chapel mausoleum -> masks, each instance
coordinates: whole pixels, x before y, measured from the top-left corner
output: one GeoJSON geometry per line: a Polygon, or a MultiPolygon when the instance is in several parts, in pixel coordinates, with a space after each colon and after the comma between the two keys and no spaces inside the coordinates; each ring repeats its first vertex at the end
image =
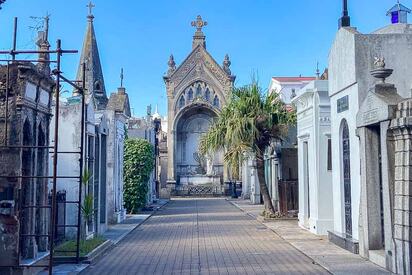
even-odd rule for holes
{"type": "Polygon", "coordinates": [[[209,129],[211,123],[229,99],[235,78],[231,73],[229,56],[227,54],[221,67],[206,50],[205,35],[201,29],[208,24],[199,16],[191,25],[197,29],[193,37],[192,52],[177,68],[172,54],[168,62],[169,68],[167,73],[164,77],[168,101],[168,178],[167,183],[169,192],[178,189],[187,191],[188,186],[209,186],[212,193],[221,193],[223,189],[223,183],[228,179],[223,164],[223,153],[219,152],[210,156],[202,156],[198,154],[198,146],[200,137],[209,129]]]}

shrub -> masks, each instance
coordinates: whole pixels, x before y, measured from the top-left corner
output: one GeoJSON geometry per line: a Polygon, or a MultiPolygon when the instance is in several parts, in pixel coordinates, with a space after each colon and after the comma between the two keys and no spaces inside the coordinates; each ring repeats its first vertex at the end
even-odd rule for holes
{"type": "Polygon", "coordinates": [[[150,175],[154,167],[154,148],[149,142],[143,139],[127,139],[125,142],[124,165],[124,197],[125,207],[129,213],[137,213],[138,209],[144,207],[147,201],[148,186],[148,182],[150,178],[150,175]]]}

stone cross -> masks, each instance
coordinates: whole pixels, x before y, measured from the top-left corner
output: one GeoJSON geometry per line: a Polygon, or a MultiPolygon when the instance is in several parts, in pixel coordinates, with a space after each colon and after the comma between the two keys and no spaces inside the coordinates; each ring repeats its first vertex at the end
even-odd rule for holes
{"type": "Polygon", "coordinates": [[[91,0],[88,5],[85,7],[88,7],[89,11],[89,16],[92,15],[92,11],[95,6],[92,2],[91,0]]]}
{"type": "Polygon", "coordinates": [[[207,21],[203,21],[201,16],[199,15],[198,14],[196,21],[192,21],[191,24],[194,28],[195,26],[197,30],[197,32],[202,32],[202,29],[205,25],[206,27],[208,23],[207,21]]]}

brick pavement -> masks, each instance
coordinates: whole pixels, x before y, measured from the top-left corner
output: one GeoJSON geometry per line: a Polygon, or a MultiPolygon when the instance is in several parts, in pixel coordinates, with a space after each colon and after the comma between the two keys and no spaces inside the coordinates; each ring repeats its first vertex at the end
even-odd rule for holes
{"type": "Polygon", "coordinates": [[[329,274],[328,272],[270,230],[223,199],[175,199],[127,236],[120,242],[105,256],[101,260],[84,271],[83,274],[329,274]]]}

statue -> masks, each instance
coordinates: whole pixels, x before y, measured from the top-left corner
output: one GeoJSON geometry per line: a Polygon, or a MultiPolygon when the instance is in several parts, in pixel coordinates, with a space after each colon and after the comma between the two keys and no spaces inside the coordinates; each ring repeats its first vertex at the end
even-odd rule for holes
{"type": "Polygon", "coordinates": [[[374,57],[374,65],[375,69],[384,69],[386,67],[385,58],[383,57],[374,57]]]}
{"type": "Polygon", "coordinates": [[[198,152],[194,152],[193,155],[194,160],[198,163],[198,167],[196,169],[196,174],[199,175],[205,175],[206,173],[205,169],[204,168],[205,157],[200,155],[198,152]]]}
{"type": "Polygon", "coordinates": [[[168,62],[168,69],[167,76],[170,76],[175,72],[176,68],[176,64],[174,60],[174,56],[172,55],[171,54],[168,62]]]}
{"type": "Polygon", "coordinates": [[[223,62],[223,66],[222,66],[224,71],[230,76],[231,74],[230,65],[231,67],[231,62],[229,58],[229,56],[230,55],[226,54],[223,62]]]}
{"type": "Polygon", "coordinates": [[[211,155],[207,155],[206,158],[206,174],[210,176],[214,174],[213,167],[213,157],[211,155]]]}
{"type": "Polygon", "coordinates": [[[393,73],[393,70],[391,69],[387,69],[386,67],[385,58],[383,57],[375,57],[374,60],[374,64],[373,62],[374,69],[370,72],[372,76],[379,80],[378,84],[385,84],[385,80],[393,73]]]}

